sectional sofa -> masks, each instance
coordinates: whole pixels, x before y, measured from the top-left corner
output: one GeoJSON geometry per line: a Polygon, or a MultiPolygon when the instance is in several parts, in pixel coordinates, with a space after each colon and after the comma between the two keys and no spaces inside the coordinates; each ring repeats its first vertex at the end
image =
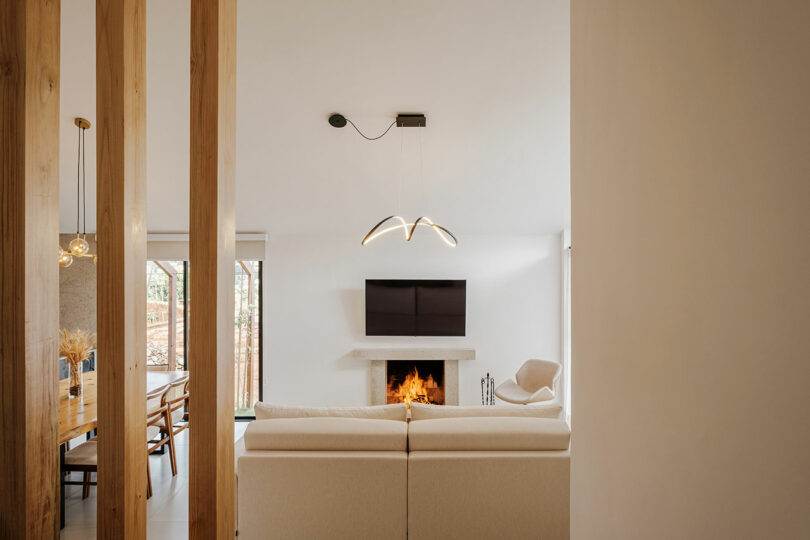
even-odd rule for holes
{"type": "Polygon", "coordinates": [[[288,408],[256,404],[257,420],[249,425],[236,450],[238,539],[477,539],[526,538],[552,540],[569,538],[569,427],[559,417],[559,408],[544,406],[447,407],[413,405],[409,415],[404,405],[355,408],[288,408]]]}

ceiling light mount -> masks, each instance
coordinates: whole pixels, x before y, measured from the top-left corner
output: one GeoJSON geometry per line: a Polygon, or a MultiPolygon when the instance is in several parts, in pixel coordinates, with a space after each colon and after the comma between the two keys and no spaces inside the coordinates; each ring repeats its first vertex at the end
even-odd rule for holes
{"type": "Polygon", "coordinates": [[[396,118],[396,127],[426,127],[426,116],[421,113],[399,113],[396,118]]]}
{"type": "Polygon", "coordinates": [[[342,115],[338,113],[335,113],[330,116],[328,120],[330,125],[336,128],[341,128],[346,126],[347,122],[346,118],[342,115]]]}

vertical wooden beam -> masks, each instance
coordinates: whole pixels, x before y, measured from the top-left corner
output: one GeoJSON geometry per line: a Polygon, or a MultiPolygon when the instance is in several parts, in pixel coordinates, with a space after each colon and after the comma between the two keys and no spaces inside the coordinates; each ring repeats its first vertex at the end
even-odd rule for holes
{"type": "Polygon", "coordinates": [[[58,395],[57,391],[58,329],[58,266],[56,262],[58,235],[58,177],[60,5],[58,1],[26,0],[1,0],[0,5],[0,187],[0,330],[0,481],[0,538],[52,538],[58,536],[58,395]]]}
{"type": "Polygon", "coordinates": [[[96,4],[98,235],[98,366],[99,430],[98,537],[103,538],[145,538],[146,508],[145,371],[146,312],[145,151],[145,0],[97,0],[96,4]]]}
{"type": "Polygon", "coordinates": [[[196,0],[191,6],[190,219],[190,286],[195,310],[189,321],[189,351],[193,382],[189,407],[193,425],[190,434],[190,496],[189,529],[191,539],[211,538],[230,539],[234,538],[234,469],[233,458],[234,398],[234,281],[235,250],[234,198],[236,0],[196,0]]]}

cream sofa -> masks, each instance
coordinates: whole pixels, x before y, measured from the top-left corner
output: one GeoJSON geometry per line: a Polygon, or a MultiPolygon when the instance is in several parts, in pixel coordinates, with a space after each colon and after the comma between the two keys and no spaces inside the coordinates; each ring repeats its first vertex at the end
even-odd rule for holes
{"type": "MultiPolygon", "coordinates": [[[[410,421],[355,417],[325,417],[275,418],[251,422],[237,448],[237,526],[239,539],[439,539],[540,538],[546,540],[569,538],[569,428],[561,419],[524,416],[506,417],[469,416],[469,407],[445,407],[446,417],[436,418],[437,411],[429,410],[431,419],[410,421]]],[[[414,410],[414,418],[425,417],[414,410]]]]}

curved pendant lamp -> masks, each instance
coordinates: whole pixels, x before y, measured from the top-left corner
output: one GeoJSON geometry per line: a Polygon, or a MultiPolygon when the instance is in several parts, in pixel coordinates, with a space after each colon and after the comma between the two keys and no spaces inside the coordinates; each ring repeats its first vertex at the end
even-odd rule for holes
{"type": "Polygon", "coordinates": [[[422,216],[413,222],[409,223],[403,218],[397,215],[393,215],[386,218],[376,224],[362,240],[361,245],[365,245],[373,240],[390,232],[400,229],[404,230],[404,236],[406,241],[410,241],[418,225],[432,228],[440,239],[450,247],[456,247],[458,243],[456,237],[448,230],[440,225],[436,224],[428,217],[422,216]],[[381,229],[382,226],[391,220],[396,220],[400,222],[381,229]]]}
{"type": "Polygon", "coordinates": [[[89,121],[83,118],[75,118],[74,123],[79,129],[79,136],[77,172],[77,228],[76,237],[70,242],[67,250],[59,248],[59,256],[58,258],[59,266],[64,268],[68,267],[72,264],[74,257],[85,257],[92,258],[94,262],[97,262],[97,256],[90,253],[90,246],[86,239],[86,192],[84,188],[85,184],[85,136],[85,132],[91,125],[89,121]],[[80,233],[80,218],[82,214],[81,207],[82,202],[84,205],[84,224],[83,233],[80,233]]]}
{"type": "MultiPolygon", "coordinates": [[[[447,229],[435,223],[428,216],[421,216],[412,222],[408,222],[402,217],[398,215],[391,215],[376,224],[363,239],[360,245],[364,246],[373,240],[388,233],[401,229],[406,241],[411,241],[417,226],[430,227],[443,242],[450,247],[456,247],[458,242],[455,236],[447,229]],[[382,226],[392,220],[399,222],[385,227],[382,226]]],[[[394,125],[398,127],[426,127],[426,118],[424,114],[411,114],[399,113],[396,118],[380,135],[373,137],[364,134],[352,121],[341,114],[335,113],[329,117],[329,124],[336,128],[342,128],[349,124],[366,140],[375,141],[385,136],[394,125]]]]}

